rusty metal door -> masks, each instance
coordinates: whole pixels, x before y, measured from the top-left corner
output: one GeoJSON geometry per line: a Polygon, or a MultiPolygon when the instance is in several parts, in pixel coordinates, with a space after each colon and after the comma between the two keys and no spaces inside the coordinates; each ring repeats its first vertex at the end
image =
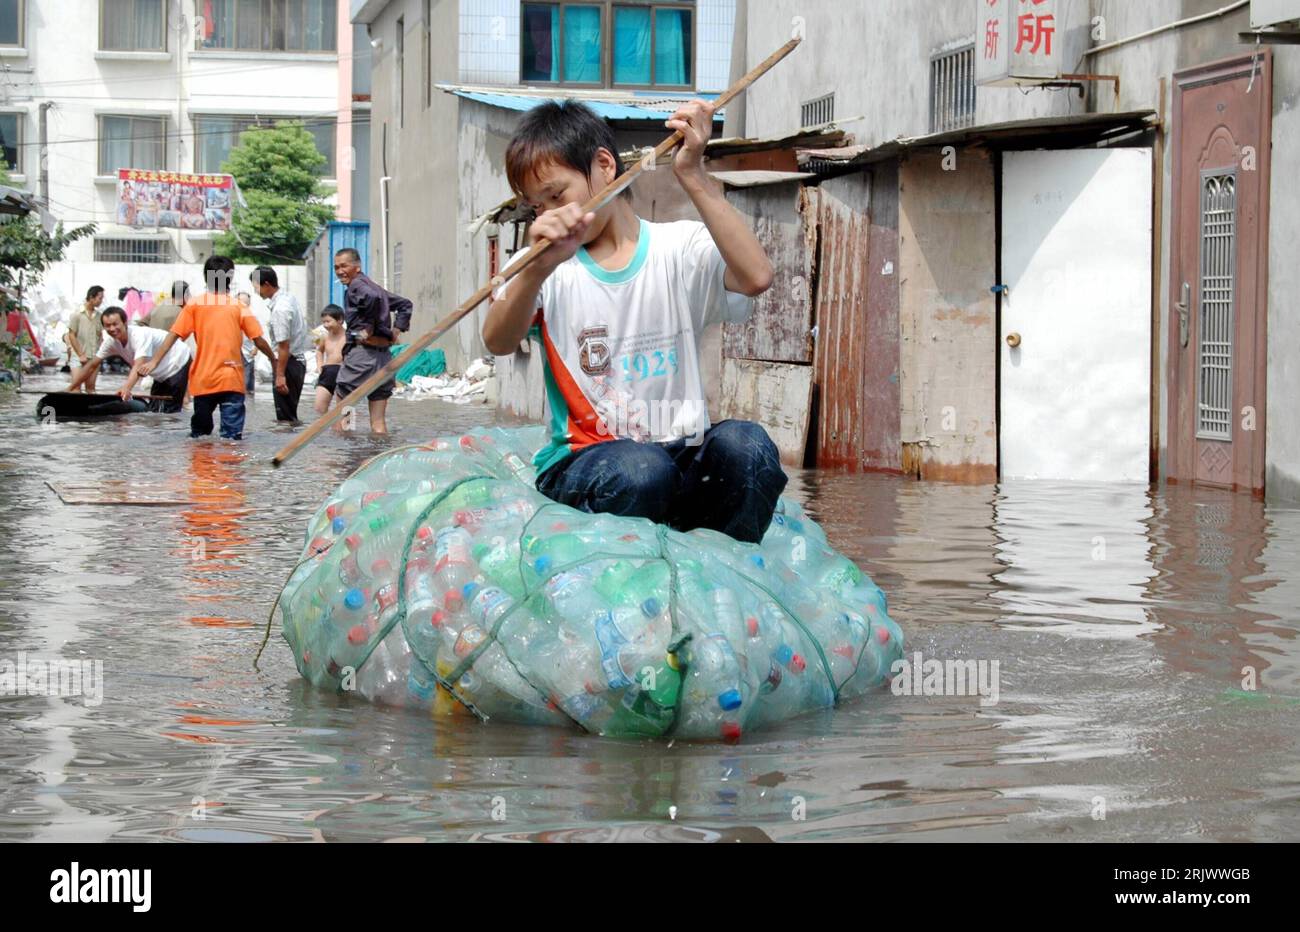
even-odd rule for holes
{"type": "Polygon", "coordinates": [[[819,188],[818,223],[818,253],[815,294],[815,369],[817,424],[817,465],[863,470],[902,471],[899,426],[897,247],[897,168],[884,165],[870,173],[850,175],[824,182],[819,188]]]}
{"type": "Polygon", "coordinates": [[[1263,492],[1265,431],[1268,202],[1272,99],[1271,51],[1265,48],[1256,53],[1177,73],[1174,107],[1173,221],[1168,332],[1169,433],[1167,471],[1169,479],[1263,492]]]}

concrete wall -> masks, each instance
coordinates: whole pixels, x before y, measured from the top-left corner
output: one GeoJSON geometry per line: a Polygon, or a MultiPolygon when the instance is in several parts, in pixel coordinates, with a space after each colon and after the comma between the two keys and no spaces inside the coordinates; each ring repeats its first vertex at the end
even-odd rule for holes
{"type": "MultiPolygon", "coordinates": [[[[930,55],[952,44],[975,39],[977,9],[973,0],[856,0],[811,4],[804,0],[749,0],[745,41],[746,69],[751,68],[790,38],[794,16],[803,17],[805,42],[742,100],[745,136],[772,137],[788,134],[800,127],[800,103],[834,91],[836,119],[864,116],[864,120],[843,124],[862,144],[875,145],[897,137],[928,134],[930,55]]],[[[980,124],[1084,111],[1078,97],[1061,91],[1037,91],[1025,95],[1013,88],[990,88],[977,93],[977,120],[980,124]]],[[[1065,5],[1067,24],[1057,29],[1064,42],[1064,61],[1075,61],[1087,45],[1087,3],[1076,2],[1065,5]]]]}
{"type": "Polygon", "coordinates": [[[1300,315],[1297,311],[1297,297],[1300,293],[1300,266],[1296,254],[1296,244],[1300,242],[1300,211],[1297,204],[1296,178],[1300,178],[1300,48],[1283,46],[1274,50],[1274,109],[1270,230],[1266,463],[1266,495],[1271,500],[1300,501],[1300,367],[1300,315]]]}
{"type": "MultiPolygon", "coordinates": [[[[372,277],[382,280],[386,262],[388,287],[409,297],[415,304],[411,333],[424,332],[454,308],[460,297],[456,276],[456,243],[463,234],[457,223],[458,163],[454,141],[458,117],[458,99],[434,88],[426,108],[422,83],[423,0],[392,0],[369,25],[369,35],[382,43],[372,53],[370,186],[372,277]],[[404,99],[404,115],[396,113],[398,82],[397,28],[399,18],[403,19],[404,47],[401,74],[404,99]],[[390,176],[387,255],[384,251],[384,217],[381,207],[380,180],[386,172],[390,176]],[[402,263],[400,282],[394,259],[400,244],[402,263]]],[[[456,81],[459,16],[457,0],[433,0],[429,33],[432,43],[433,83],[456,81]]],[[[464,368],[452,337],[436,344],[448,351],[450,369],[464,368]]]]}
{"type": "Polygon", "coordinates": [[[940,153],[918,153],[902,162],[899,175],[900,427],[904,472],[924,478],[990,483],[997,480],[996,372],[997,356],[996,303],[989,286],[995,266],[994,187],[992,159],[981,149],[961,150],[957,170],[945,170],[940,153]]]}

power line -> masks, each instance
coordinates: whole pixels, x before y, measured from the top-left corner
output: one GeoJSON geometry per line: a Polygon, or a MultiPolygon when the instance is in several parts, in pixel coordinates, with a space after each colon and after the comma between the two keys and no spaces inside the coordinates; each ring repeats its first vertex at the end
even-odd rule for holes
{"type": "MultiPolygon", "coordinates": [[[[134,135],[126,138],[111,139],[107,141],[124,142],[166,141],[180,139],[189,139],[212,135],[225,135],[231,133],[231,129],[166,132],[159,134],[134,135]]],[[[328,118],[311,116],[298,117],[290,116],[267,116],[266,120],[312,126],[334,126],[367,124],[371,122],[368,116],[364,119],[340,120],[335,117],[328,118]]],[[[46,147],[67,144],[98,143],[106,138],[98,136],[80,138],[48,140],[46,147]]],[[[191,118],[200,121],[211,119],[246,118],[250,114],[231,114],[227,117],[220,114],[199,114],[191,118]]],[[[142,114],[122,114],[121,116],[136,120],[158,119],[165,120],[170,114],[160,112],[157,116],[142,114]]],[[[277,128],[269,124],[256,123],[252,126],[242,128],[237,132],[277,128]]],[[[13,144],[12,148],[41,147],[39,140],[13,144]]],[[[101,116],[112,117],[116,114],[104,112],[101,116]]]]}

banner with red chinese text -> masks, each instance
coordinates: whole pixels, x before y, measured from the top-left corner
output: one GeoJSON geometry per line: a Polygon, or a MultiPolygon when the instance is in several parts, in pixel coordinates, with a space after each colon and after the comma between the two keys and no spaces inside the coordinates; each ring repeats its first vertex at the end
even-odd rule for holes
{"type": "Polygon", "coordinates": [[[232,201],[236,190],[233,177],[228,174],[192,174],[163,171],[120,169],[118,173],[116,218],[118,223],[133,227],[226,231],[230,229],[232,201]]]}
{"type": "Polygon", "coordinates": [[[975,49],[975,78],[978,85],[1001,85],[1057,79],[1061,76],[1060,58],[1065,24],[1058,18],[1060,0],[973,0],[979,9],[975,49]]]}

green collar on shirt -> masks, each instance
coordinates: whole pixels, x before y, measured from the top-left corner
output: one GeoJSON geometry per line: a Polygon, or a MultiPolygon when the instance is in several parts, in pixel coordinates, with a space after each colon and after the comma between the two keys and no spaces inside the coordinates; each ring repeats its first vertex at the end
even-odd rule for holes
{"type": "Polygon", "coordinates": [[[583,266],[597,281],[608,284],[618,284],[628,282],[637,275],[643,265],[648,252],[650,235],[647,222],[642,218],[640,222],[637,250],[628,265],[619,270],[611,271],[600,266],[588,253],[584,246],[579,247],[576,255],[583,266]]]}

